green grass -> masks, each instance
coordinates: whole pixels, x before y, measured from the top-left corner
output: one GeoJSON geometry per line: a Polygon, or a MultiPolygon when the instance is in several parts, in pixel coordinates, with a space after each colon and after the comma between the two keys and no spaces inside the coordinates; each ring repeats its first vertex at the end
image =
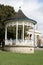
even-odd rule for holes
{"type": "Polygon", "coordinates": [[[0,51],[0,65],[43,65],[43,51],[35,51],[35,53],[33,54],[22,54],[9,52],[0,51]]]}

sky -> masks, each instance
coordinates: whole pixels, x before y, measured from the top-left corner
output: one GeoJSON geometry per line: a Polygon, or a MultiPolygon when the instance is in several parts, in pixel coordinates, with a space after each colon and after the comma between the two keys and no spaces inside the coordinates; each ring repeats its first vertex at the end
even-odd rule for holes
{"type": "Polygon", "coordinates": [[[33,19],[33,20],[37,21],[37,26],[38,30],[42,33],[43,36],[43,0],[0,0],[0,4],[9,5],[14,7],[15,11],[19,11],[18,10],[21,5],[21,9],[25,15],[29,18],[33,19]]]}

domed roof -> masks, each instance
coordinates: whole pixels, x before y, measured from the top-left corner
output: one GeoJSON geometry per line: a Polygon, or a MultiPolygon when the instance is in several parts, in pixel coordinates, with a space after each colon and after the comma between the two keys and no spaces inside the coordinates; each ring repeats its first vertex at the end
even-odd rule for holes
{"type": "Polygon", "coordinates": [[[26,16],[25,15],[20,8],[18,11],[14,16],[15,17],[9,18],[5,21],[12,20],[18,20],[16,21],[23,20],[21,21],[25,20],[29,20],[29,22],[33,23],[35,25],[37,22],[36,21],[31,19],[26,16]]]}

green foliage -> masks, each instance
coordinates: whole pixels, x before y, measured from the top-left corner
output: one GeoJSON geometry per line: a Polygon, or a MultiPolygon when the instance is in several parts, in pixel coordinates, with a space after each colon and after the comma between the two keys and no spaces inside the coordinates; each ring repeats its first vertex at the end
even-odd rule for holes
{"type": "Polygon", "coordinates": [[[26,25],[24,28],[24,38],[27,37],[27,32],[29,29],[28,25],[27,27],[26,25]]]}
{"type": "Polygon", "coordinates": [[[10,17],[13,17],[15,13],[15,11],[13,7],[9,6],[0,5],[0,20],[2,21],[10,17]]]}
{"type": "Polygon", "coordinates": [[[8,39],[13,38],[11,39],[16,39],[16,26],[11,26],[9,27],[10,26],[8,26],[7,30],[8,28],[7,33],[7,37],[8,39]]]}
{"type": "Polygon", "coordinates": [[[6,18],[14,17],[15,11],[13,7],[9,6],[5,6],[0,4],[0,31],[1,35],[0,33],[0,39],[3,38],[4,38],[5,34],[5,25],[4,22],[5,24],[4,20],[8,19],[6,18]]]}

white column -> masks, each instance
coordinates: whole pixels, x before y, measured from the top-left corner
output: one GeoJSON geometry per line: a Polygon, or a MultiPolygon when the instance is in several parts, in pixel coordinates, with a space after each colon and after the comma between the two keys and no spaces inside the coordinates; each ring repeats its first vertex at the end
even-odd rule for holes
{"type": "Polygon", "coordinates": [[[24,41],[24,21],[23,23],[23,43],[24,41]]]}
{"type": "Polygon", "coordinates": [[[33,28],[33,34],[32,32],[33,36],[33,48],[35,45],[35,24],[33,28]]]}
{"type": "Polygon", "coordinates": [[[5,26],[5,40],[7,40],[7,26],[5,26]]]}
{"type": "Polygon", "coordinates": [[[7,26],[5,26],[5,46],[7,43],[7,26]]]}
{"type": "Polygon", "coordinates": [[[18,42],[18,21],[16,24],[16,45],[18,42]]]}
{"type": "Polygon", "coordinates": [[[35,24],[34,26],[34,48],[35,46],[35,24]]]}

